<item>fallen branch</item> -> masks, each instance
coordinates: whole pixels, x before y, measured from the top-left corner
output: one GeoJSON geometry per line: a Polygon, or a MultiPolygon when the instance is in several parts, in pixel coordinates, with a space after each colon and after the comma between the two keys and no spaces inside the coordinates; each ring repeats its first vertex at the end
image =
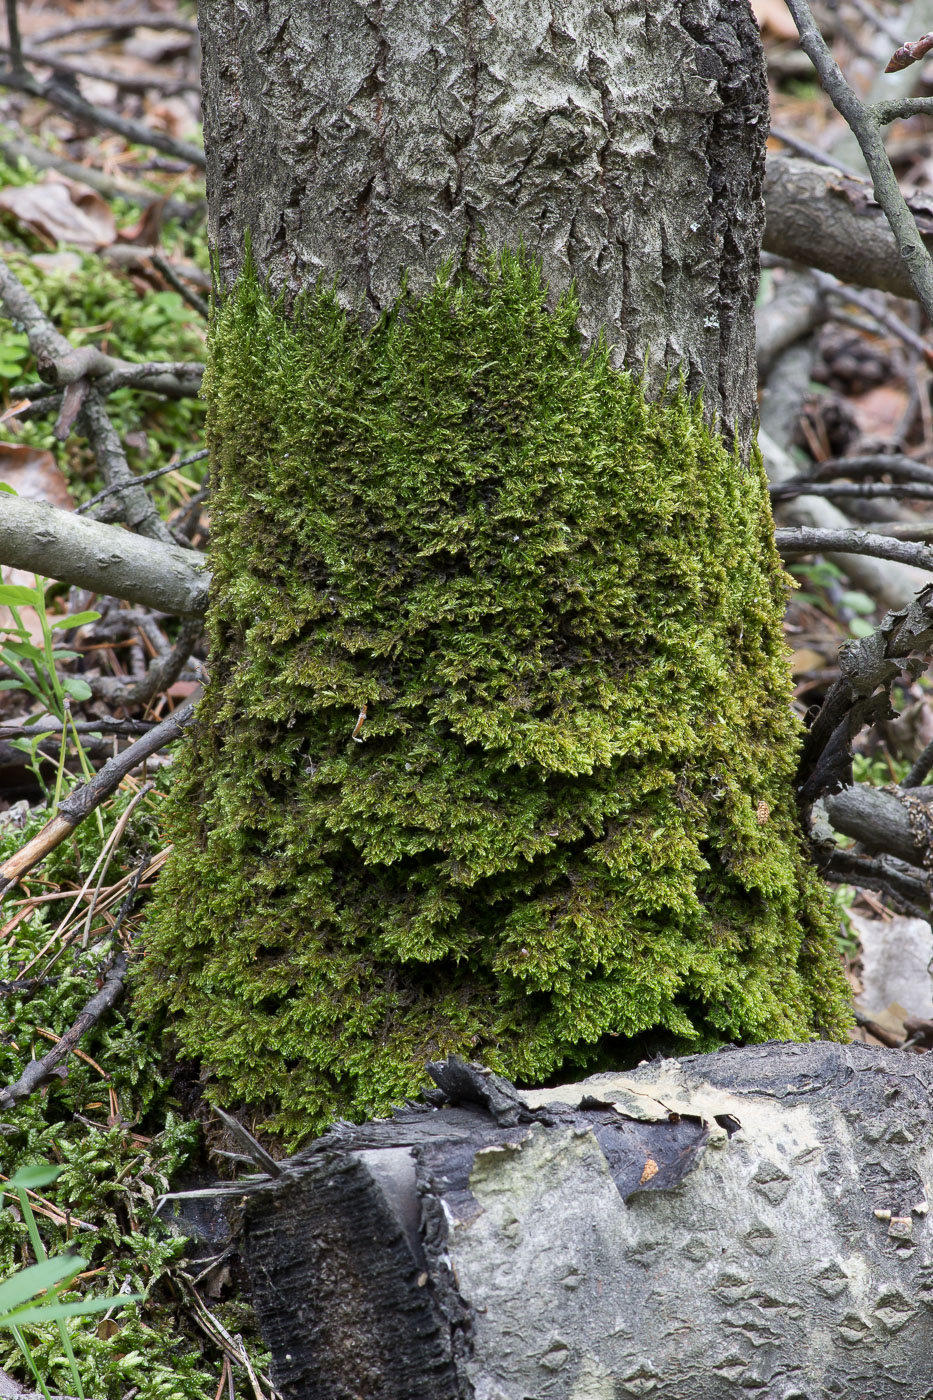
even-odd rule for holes
{"type": "Polygon", "coordinates": [[[89,103],[75,90],[54,78],[43,84],[26,72],[8,68],[0,71],[0,86],[20,91],[49,102],[52,106],[96,127],[115,131],[133,143],[160,150],[200,169],[204,169],[206,164],[204,151],[191,143],[176,140],[167,134],[89,103]]]}
{"type": "Polygon", "coordinates": [[[933,259],[923,242],[915,219],[900,189],[884,145],[881,127],[897,117],[929,109],[928,99],[908,99],[866,106],[848,84],[825,42],[805,0],[785,0],[800,35],[800,45],[817,70],[824,90],[856,136],[871,177],[875,198],[883,209],[898,247],[899,254],[914,292],[929,317],[933,320],[933,259]]]}
{"type": "Polygon", "coordinates": [[[811,480],[825,480],[842,476],[848,477],[875,474],[886,474],[906,480],[913,480],[933,484],[933,468],[909,457],[899,454],[881,453],[828,459],[815,465],[810,475],[811,480]]]}
{"type": "Polygon", "coordinates": [[[873,534],[857,528],[835,530],[806,527],[780,528],[775,531],[775,540],[779,551],[784,557],[824,552],[863,555],[899,562],[933,572],[933,548],[924,544],[873,534]]]}
{"type": "Polygon", "coordinates": [[[851,851],[835,850],[819,866],[819,872],[823,879],[831,882],[857,886],[878,891],[897,910],[912,917],[930,919],[930,897],[926,883],[917,870],[889,856],[862,857],[851,851]]]}
{"type": "Polygon", "coordinates": [[[127,954],[119,951],[102,987],[86,1004],[71,1027],[44,1057],[37,1060],[31,1060],[21,1077],[14,1083],[0,1089],[0,1109],[7,1110],[56,1078],[64,1077],[63,1062],[81,1039],[123,995],[128,962],[127,954]]]}
{"type": "Polygon", "coordinates": [[[810,477],[800,477],[769,487],[772,500],[789,499],[802,494],[806,494],[828,498],[873,498],[912,499],[933,500],[933,484],[905,481],[898,483],[870,482],[816,482],[810,477]]]}
{"type": "MultiPolygon", "coordinates": [[[[903,671],[915,678],[925,667],[925,660],[933,648],[933,583],[924,588],[907,608],[887,613],[878,628],[866,638],[845,644],[839,651],[840,677],[830,689],[804,740],[797,776],[799,804],[805,813],[822,794],[835,793],[852,785],[851,741],[862,727],[894,716],[890,702],[890,687],[903,671]]],[[[923,550],[933,557],[933,551],[924,546],[906,546],[923,550]]],[[[902,542],[890,541],[902,548],[902,542]]]]}
{"type": "MultiPolygon", "coordinates": [[[[779,155],[768,155],[764,185],[766,221],[762,245],[765,251],[834,275],[840,281],[883,291],[914,300],[917,296],[898,251],[898,246],[868,181],[823,168],[808,161],[779,155]]],[[[913,240],[933,247],[933,202],[921,194],[912,194],[908,203],[919,228],[913,240]]]]}
{"type": "Polygon", "coordinates": [[[100,594],[114,596],[174,615],[199,616],[205,612],[210,577],[205,556],[195,550],[148,539],[118,527],[97,522],[47,504],[4,495],[0,499],[0,563],[33,572],[100,594]]]}
{"type": "Polygon", "coordinates": [[[18,880],[64,840],[92,812],[117,789],[125,777],[146,759],[178,738],[193,718],[194,706],[189,702],[118,755],[110,759],[92,780],[73,790],[61,804],[56,814],[41,831],[0,867],[0,896],[4,895],[18,880]]]}

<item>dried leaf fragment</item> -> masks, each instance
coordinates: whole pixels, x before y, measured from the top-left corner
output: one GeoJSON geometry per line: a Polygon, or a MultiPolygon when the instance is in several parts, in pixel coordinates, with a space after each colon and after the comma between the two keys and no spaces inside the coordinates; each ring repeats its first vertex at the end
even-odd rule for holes
{"type": "Polygon", "coordinates": [[[646,1161],[639,1181],[639,1185],[644,1185],[654,1177],[658,1173],[659,1169],[657,1162],[652,1158],[649,1157],[646,1161]]]}

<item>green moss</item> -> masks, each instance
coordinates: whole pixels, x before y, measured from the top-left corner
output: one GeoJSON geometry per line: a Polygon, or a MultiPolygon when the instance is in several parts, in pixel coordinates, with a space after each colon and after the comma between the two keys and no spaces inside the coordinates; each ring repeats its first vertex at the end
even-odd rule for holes
{"type": "MultiPolygon", "coordinates": [[[[199,1125],[183,1121],[153,1028],[134,1019],[131,1007],[123,1001],[82,1037],[80,1055],[69,1058],[67,1076],[0,1113],[0,1170],[5,1178],[25,1166],[44,1164],[61,1167],[61,1176],[41,1193],[61,1214],[40,1213],[37,1224],[50,1255],[75,1250],[89,1261],[89,1275],[67,1298],[113,1296],[122,1290],[145,1294],[145,1301],[120,1310],[105,1330],[97,1316],[78,1316],[67,1322],[85,1393],[96,1400],[119,1400],[133,1389],[139,1400],[212,1400],[222,1359],[186,1314],[186,1296],[178,1279],[187,1241],[172,1234],[154,1210],[158,1196],[171,1188],[173,1176],[198,1157],[199,1125]]],[[[0,1085],[17,1081],[31,1060],[49,1050],[49,1033],[63,1035],[92,996],[113,949],[106,922],[98,920],[86,947],[80,935],[60,955],[47,982],[30,991],[16,989],[20,971],[39,957],[29,976],[36,976],[59,943],[54,933],[70,901],[54,900],[40,904],[0,941],[0,1085]]],[[[95,823],[89,820],[46,858],[34,893],[44,892],[44,883],[80,890],[102,847],[95,823]]],[[[158,835],[154,796],[136,809],[110,868],[111,880],[132,872],[158,835]]],[[[55,1323],[28,1326],[27,1336],[51,1393],[73,1394],[74,1388],[55,1323]]],[[[34,1261],[25,1222],[6,1200],[0,1210],[0,1281],[34,1261]]],[[[39,808],[22,831],[13,824],[0,824],[0,864],[43,827],[49,813],[39,808]]],[[[0,1329],[0,1367],[28,1383],[31,1375],[10,1331],[0,1329]]],[[[134,793],[122,790],[103,810],[105,835],[109,838],[134,793]]],[[[4,918],[16,913],[15,905],[4,909],[4,918]]]]}
{"type": "Polygon", "coordinates": [[[208,394],[214,462],[212,680],[171,801],[175,856],[161,881],[147,935],[146,999],[171,1011],[183,1051],[204,1061],[224,1097],[253,1105],[271,1128],[294,1140],[339,1114],[378,1114],[421,1084],[427,1058],[464,1052],[524,1082],[605,1063],[630,1038],[655,1028],[682,1046],[842,1032],[847,1021],[827,902],[801,851],[790,790],[798,743],[781,626],[786,580],[776,556],[763,473],[735,461],[685,397],[651,405],[602,348],[581,354],[571,295],[549,310],[538,271],[521,257],[504,257],[481,282],[440,279],[424,301],[405,300],[367,336],[326,292],[307,296],[288,318],[247,274],[215,315],[208,394]]]}

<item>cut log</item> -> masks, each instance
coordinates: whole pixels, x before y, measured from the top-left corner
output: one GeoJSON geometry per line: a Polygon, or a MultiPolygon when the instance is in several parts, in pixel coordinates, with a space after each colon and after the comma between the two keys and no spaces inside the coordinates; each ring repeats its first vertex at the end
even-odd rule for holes
{"type": "Polygon", "coordinates": [[[285,1400],[557,1400],[608,1400],[650,1395],[656,1400],[721,1400],[748,1392],[772,1400],[820,1400],[827,1396],[914,1400],[933,1395],[933,1269],[927,1204],[933,1181],[930,1129],[933,1064],[921,1055],[820,1042],[807,1045],[776,1043],[657,1063],[552,1089],[519,1091],[487,1071],[455,1061],[429,1067],[439,1089],[428,1103],[358,1128],[340,1123],[247,1197],[243,1233],[255,1304],[274,1359],[275,1382],[285,1400]]]}

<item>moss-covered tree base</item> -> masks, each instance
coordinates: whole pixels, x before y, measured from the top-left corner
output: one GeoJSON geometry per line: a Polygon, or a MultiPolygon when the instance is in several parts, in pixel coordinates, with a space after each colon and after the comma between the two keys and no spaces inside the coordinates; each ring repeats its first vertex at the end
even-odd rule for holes
{"type": "Polygon", "coordinates": [[[367,337],[327,294],[308,295],[287,318],[247,273],[215,315],[209,388],[213,473],[212,680],[172,798],[175,854],[160,884],[147,938],[146,997],[170,1010],[184,1051],[203,1061],[225,1098],[253,1105],[271,1128],[294,1140],[336,1116],[378,1114],[422,1083],[424,1061],[456,1050],[528,1083],[623,1057],[625,1039],[655,1028],[682,1046],[842,1032],[847,1019],[827,903],[801,852],[790,789],[798,742],[780,622],[785,594],[762,473],[735,460],[684,397],[650,405],[601,350],[582,357],[571,296],[549,309],[536,267],[508,256],[482,282],[439,283],[423,302],[403,302],[367,337]]]}

